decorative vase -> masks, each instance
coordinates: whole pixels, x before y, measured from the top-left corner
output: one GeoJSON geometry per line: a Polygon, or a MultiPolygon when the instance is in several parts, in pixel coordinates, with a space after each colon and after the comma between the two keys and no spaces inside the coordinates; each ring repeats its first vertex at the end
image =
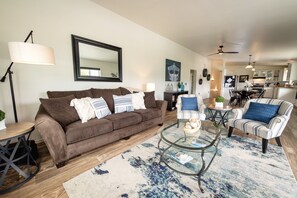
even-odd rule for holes
{"type": "Polygon", "coordinates": [[[180,86],[181,91],[184,91],[184,84],[182,82],[180,86]]]}
{"type": "Polygon", "coordinates": [[[0,120],[0,130],[5,129],[6,128],[5,124],[5,120],[4,118],[1,122],[0,120]]]}
{"type": "Polygon", "coordinates": [[[223,108],[223,102],[215,102],[215,107],[223,108]]]}
{"type": "Polygon", "coordinates": [[[189,135],[195,134],[198,137],[200,133],[197,133],[199,130],[201,126],[201,122],[200,120],[195,118],[191,118],[191,120],[190,118],[188,122],[186,122],[186,123],[183,129],[184,129],[184,132],[189,135]]]}

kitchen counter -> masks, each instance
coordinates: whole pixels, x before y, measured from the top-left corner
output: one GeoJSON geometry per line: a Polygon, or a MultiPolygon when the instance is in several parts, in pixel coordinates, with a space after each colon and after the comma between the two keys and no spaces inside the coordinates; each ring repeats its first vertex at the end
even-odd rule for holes
{"type": "Polygon", "coordinates": [[[296,107],[297,105],[296,99],[297,93],[297,88],[295,87],[274,87],[273,90],[273,98],[275,98],[285,100],[294,104],[295,104],[296,107]]]}
{"type": "Polygon", "coordinates": [[[297,87],[292,86],[294,87],[286,87],[282,86],[280,87],[273,87],[276,88],[282,88],[293,89],[297,89],[297,87]]]}

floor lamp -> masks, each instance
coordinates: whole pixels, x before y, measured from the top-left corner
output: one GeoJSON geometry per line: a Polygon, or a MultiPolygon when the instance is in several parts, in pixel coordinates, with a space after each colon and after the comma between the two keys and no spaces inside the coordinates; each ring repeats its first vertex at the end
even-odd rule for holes
{"type": "Polygon", "coordinates": [[[37,44],[33,44],[33,31],[30,31],[24,42],[9,42],[8,44],[11,61],[12,61],[6,71],[6,72],[0,81],[5,82],[6,77],[8,74],[9,80],[11,93],[14,115],[15,121],[17,124],[18,120],[15,99],[13,84],[12,75],[13,74],[12,67],[14,63],[36,64],[41,65],[54,65],[55,63],[54,52],[52,48],[37,44]],[[27,42],[30,37],[31,39],[31,43],[25,43],[27,42]]]}

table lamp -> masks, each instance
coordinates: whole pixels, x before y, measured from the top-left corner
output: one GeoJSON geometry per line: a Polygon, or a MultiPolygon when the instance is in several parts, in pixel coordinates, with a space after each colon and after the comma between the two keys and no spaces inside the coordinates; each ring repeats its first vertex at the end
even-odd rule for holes
{"type": "Polygon", "coordinates": [[[151,91],[155,91],[155,83],[147,83],[146,86],[146,91],[151,92],[151,91]]]}

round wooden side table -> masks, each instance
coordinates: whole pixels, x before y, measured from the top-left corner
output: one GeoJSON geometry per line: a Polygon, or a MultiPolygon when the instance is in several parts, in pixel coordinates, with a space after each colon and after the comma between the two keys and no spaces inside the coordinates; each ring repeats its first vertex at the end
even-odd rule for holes
{"type": "Polygon", "coordinates": [[[218,107],[214,107],[216,106],[212,104],[207,107],[207,108],[210,114],[210,115],[209,119],[213,121],[214,122],[216,122],[216,118],[218,118],[218,124],[220,124],[222,123],[225,128],[226,126],[225,124],[228,120],[228,116],[229,112],[233,111],[231,106],[218,107]],[[213,112],[214,110],[214,114],[213,112]]]}
{"type": "Polygon", "coordinates": [[[19,187],[31,179],[39,170],[39,164],[33,158],[31,154],[31,148],[28,142],[31,133],[34,129],[34,123],[26,122],[18,122],[20,123],[8,124],[6,129],[0,130],[0,171],[1,175],[0,180],[0,195],[11,191],[19,187]],[[14,181],[12,186],[5,187],[5,182],[12,171],[16,171],[19,175],[19,178],[15,185],[14,181]]]}

